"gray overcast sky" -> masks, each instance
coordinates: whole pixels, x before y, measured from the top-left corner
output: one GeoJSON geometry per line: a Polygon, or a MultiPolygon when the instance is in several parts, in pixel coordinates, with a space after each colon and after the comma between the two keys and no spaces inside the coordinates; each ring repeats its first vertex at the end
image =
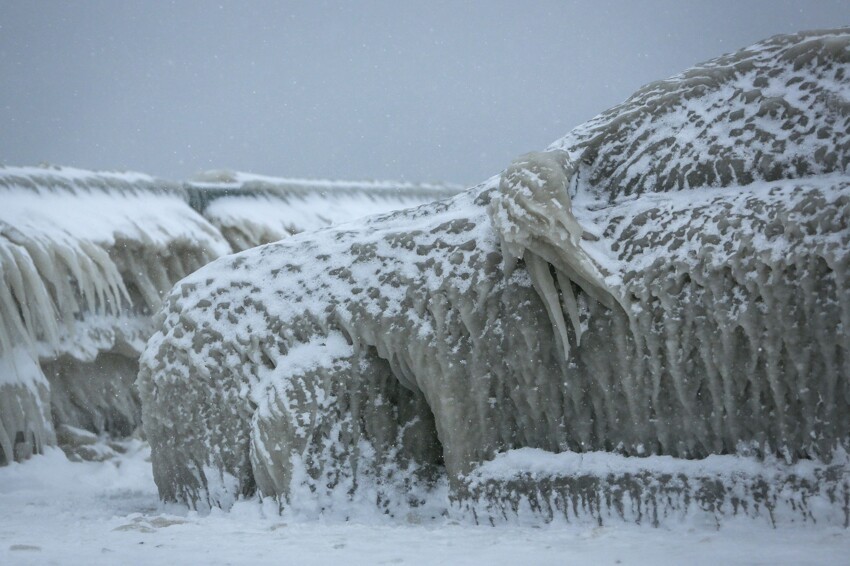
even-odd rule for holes
{"type": "Polygon", "coordinates": [[[65,2],[0,0],[0,163],[33,165],[43,161],[87,168],[134,169],[177,180],[209,168],[228,168],[285,176],[438,180],[473,183],[496,173],[520,153],[545,146],[646,83],[774,34],[850,24],[850,1],[731,1],[445,2],[299,2],[95,1],[65,2]]]}

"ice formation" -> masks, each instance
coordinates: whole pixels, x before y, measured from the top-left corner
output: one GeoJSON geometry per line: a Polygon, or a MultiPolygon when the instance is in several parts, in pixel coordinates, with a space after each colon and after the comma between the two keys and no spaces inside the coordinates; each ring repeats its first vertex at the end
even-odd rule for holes
{"type": "Polygon", "coordinates": [[[239,496],[256,492],[278,500],[283,509],[312,503],[318,511],[354,509],[366,501],[399,515],[418,507],[448,481],[452,499],[466,509],[514,513],[523,501],[546,499],[550,507],[532,506],[543,517],[597,507],[600,522],[628,502],[639,507],[656,495],[655,516],[683,506],[714,514],[768,514],[783,505],[798,519],[848,521],[846,450],[850,441],[850,297],[846,281],[850,231],[850,31],[843,29],[776,37],[643,88],[624,103],[581,126],[542,153],[523,156],[502,174],[451,199],[297,236],[218,260],[182,281],[167,297],[142,360],[138,383],[157,485],[164,500],[225,507],[239,496]],[[546,477],[492,472],[490,460],[530,448],[564,455],[603,451],[643,470],[637,478],[590,467],[596,488],[567,465],[550,467],[546,477]],[[726,455],[745,475],[706,473],[688,482],[690,463],[726,455]],[[656,465],[653,458],[672,458],[682,477],[656,465]],[[778,457],[780,469],[772,476],[762,466],[778,457]],[[816,472],[801,474],[798,461],[809,462],[816,472]],[[817,494],[819,505],[796,504],[817,494]]]}
{"type": "Polygon", "coordinates": [[[161,296],[181,278],[231,249],[215,228],[189,207],[181,188],[137,173],[97,173],[68,168],[0,167],[0,265],[3,281],[0,294],[0,464],[40,451],[42,446],[55,443],[54,423],[128,435],[140,422],[139,398],[133,386],[138,367],[137,358],[152,330],[151,314],[160,308],[161,296]]]}
{"type": "Polygon", "coordinates": [[[199,175],[187,185],[191,205],[225,235],[235,252],[279,240],[290,235],[374,214],[429,202],[457,194],[462,187],[440,184],[419,184],[385,181],[346,181],[282,178],[230,171],[210,171],[199,175]]]}

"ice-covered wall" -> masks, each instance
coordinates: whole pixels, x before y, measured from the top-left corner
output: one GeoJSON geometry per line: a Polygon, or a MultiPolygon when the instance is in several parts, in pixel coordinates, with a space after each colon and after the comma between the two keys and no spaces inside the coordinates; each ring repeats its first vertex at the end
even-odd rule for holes
{"type": "MultiPolygon", "coordinates": [[[[187,278],[169,294],[143,358],[138,382],[157,484],[163,499],[225,506],[237,496],[258,490],[287,507],[303,505],[305,494],[321,508],[350,509],[369,499],[395,514],[415,506],[439,486],[444,473],[458,501],[485,501],[484,486],[497,500],[541,494],[538,479],[472,481],[482,464],[503,452],[531,447],[551,452],[607,451],[634,458],[659,455],[691,460],[724,453],[760,459],[807,460],[823,470],[826,517],[847,517],[845,451],[850,443],[850,298],[847,283],[850,242],[850,30],[837,30],[777,37],[646,87],[621,105],[582,126],[545,152],[521,157],[502,174],[449,200],[302,235],[222,259],[187,278]]],[[[715,494],[719,503],[762,484],[753,476],[715,494]]],[[[674,485],[665,497],[690,504],[694,491],[674,485]]],[[[805,492],[792,469],[780,483],[805,492]]],[[[793,501],[787,505],[803,519],[817,518],[793,501]]],[[[569,469],[557,489],[572,490],[569,469]]],[[[601,497],[595,505],[618,505],[621,499],[601,497]]],[[[583,506],[592,490],[572,492],[583,506]]],[[[622,489],[615,477],[601,494],[622,489]]],[[[648,463],[647,490],[656,484],[648,463]]]]}
{"type": "Polygon", "coordinates": [[[279,240],[290,235],[352,220],[372,214],[409,207],[451,196],[463,190],[460,186],[383,181],[341,181],[279,178],[239,172],[211,171],[199,175],[186,186],[192,206],[204,215],[227,238],[235,252],[279,240]]]}
{"type": "Polygon", "coordinates": [[[152,330],[151,314],[160,308],[161,297],[175,282],[215,258],[230,252],[230,247],[217,230],[188,206],[181,187],[140,174],[95,172],[66,168],[0,167],[0,273],[4,281],[0,288],[0,405],[0,445],[8,462],[14,452],[39,450],[42,445],[55,443],[53,424],[67,424],[101,432],[130,433],[139,423],[139,400],[132,386],[137,370],[137,357],[152,330]]]}

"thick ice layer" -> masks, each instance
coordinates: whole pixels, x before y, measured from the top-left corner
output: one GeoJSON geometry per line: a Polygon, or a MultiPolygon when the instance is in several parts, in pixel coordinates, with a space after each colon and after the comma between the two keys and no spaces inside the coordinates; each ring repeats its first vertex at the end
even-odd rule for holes
{"type": "MultiPolygon", "coordinates": [[[[383,485],[375,503],[408,497],[398,475],[427,492],[443,465],[453,492],[462,494],[468,474],[501,452],[526,447],[558,452],[606,451],[631,456],[662,455],[690,459],[722,454],[828,462],[848,447],[850,424],[850,303],[846,255],[850,245],[849,145],[841,102],[848,91],[847,31],[781,37],[707,64],[641,92],[641,106],[622,106],[577,129],[570,139],[594,139],[606,152],[560,150],[524,156],[499,176],[452,199],[299,236],[219,260],[182,281],[167,298],[141,362],[139,385],[156,480],[163,499],[221,505],[255,489],[286,504],[306,486],[318,500],[332,502],[340,484],[355,495],[362,486],[383,485]],[[729,113],[711,114],[712,142],[699,155],[721,171],[753,166],[747,176],[693,177],[688,185],[666,185],[649,164],[665,163],[671,154],[686,168],[694,139],[670,122],[691,123],[688,113],[667,111],[687,106],[707,115],[729,83],[759,85],[780,75],[808,92],[808,99],[788,91],[789,103],[805,102],[806,133],[784,124],[786,114],[766,112],[758,123],[777,143],[752,142],[762,158],[741,164],[725,156],[747,153],[750,142],[737,132],[737,112],[746,116],[764,104],[758,96],[737,98],[729,113]],[[780,164],[796,163],[788,147],[816,151],[819,139],[828,139],[835,158],[816,158],[809,169],[781,165],[779,176],[760,173],[757,164],[765,156],[780,164]],[[599,143],[631,133],[622,123],[653,108],[627,148],[599,143]],[[655,127],[674,132],[668,145],[656,143],[655,127]],[[715,82],[699,79],[701,69],[717,69],[715,82]],[[645,167],[632,168],[639,155],[645,167]]],[[[539,491],[533,480],[510,484],[522,497],[539,491]]],[[[689,490],[675,492],[687,504],[689,490]]],[[[788,489],[806,490],[791,479],[788,489]]]]}
{"type": "Polygon", "coordinates": [[[461,187],[448,185],[416,184],[397,182],[358,182],[276,178],[251,174],[214,171],[197,176],[196,180],[187,186],[191,204],[205,216],[227,239],[236,252],[279,240],[290,235],[356,219],[364,216],[413,206],[451,196],[460,192],[461,187]]]}
{"type": "Polygon", "coordinates": [[[162,294],[179,279],[231,249],[216,229],[189,207],[179,187],[136,173],[102,173],[66,168],[0,167],[0,275],[4,281],[0,288],[0,383],[15,382],[0,393],[4,406],[0,416],[0,445],[11,446],[22,433],[33,451],[53,442],[51,410],[57,422],[102,431],[127,432],[139,424],[139,402],[132,385],[136,371],[136,357],[152,331],[150,316],[160,305],[162,294]]]}
{"type": "MultiPolygon", "coordinates": [[[[157,447],[156,464],[164,497],[206,502],[210,468],[221,478],[235,478],[236,493],[253,490],[255,481],[267,495],[288,494],[287,479],[293,477],[292,447],[298,445],[297,460],[330,465],[354,461],[351,474],[377,474],[365,464],[358,465],[363,448],[381,462],[401,434],[410,437],[400,445],[415,469],[439,467],[432,399],[414,383],[415,369],[429,360],[437,362],[452,345],[428,335],[424,324],[443,325],[451,304],[445,296],[442,311],[432,318],[428,305],[430,292],[421,282],[449,292],[460,301],[460,288],[474,292],[473,284],[460,280],[477,276],[473,269],[460,273],[464,260],[475,266],[487,252],[468,243],[478,235],[495,251],[497,245],[483,216],[478,226],[464,217],[475,196],[469,193],[460,196],[460,206],[441,203],[366,220],[365,227],[348,225],[322,230],[320,241],[303,234],[232,257],[230,262],[212,265],[200,279],[192,277],[168,300],[174,303],[163,313],[169,329],[153,338],[142,363],[140,387],[146,431],[157,447]],[[425,265],[406,265],[391,249],[413,250],[420,244],[425,265]],[[158,406],[159,398],[179,394],[187,403],[164,411],[158,406]],[[417,350],[402,353],[402,345],[421,330],[425,339],[417,350]],[[434,207],[443,211],[439,218],[451,226],[448,233],[433,229],[434,207]],[[251,277],[232,280],[228,273],[235,266],[251,277]],[[293,351],[313,362],[292,363],[287,356],[293,351]],[[397,320],[397,331],[386,332],[383,325],[397,320]],[[274,280],[289,277],[293,280],[280,287],[274,280]],[[379,294],[385,272],[387,292],[379,294]],[[362,378],[337,379],[349,372],[362,378]],[[279,479],[265,478],[269,467],[279,479]],[[214,274],[223,274],[227,282],[216,281],[214,274]],[[386,357],[385,352],[399,352],[398,356],[386,357]],[[421,237],[407,235],[410,228],[421,237]]],[[[462,375],[464,364],[457,362],[457,376],[462,375]]],[[[498,269],[498,256],[494,256],[492,268],[498,269]]]]}

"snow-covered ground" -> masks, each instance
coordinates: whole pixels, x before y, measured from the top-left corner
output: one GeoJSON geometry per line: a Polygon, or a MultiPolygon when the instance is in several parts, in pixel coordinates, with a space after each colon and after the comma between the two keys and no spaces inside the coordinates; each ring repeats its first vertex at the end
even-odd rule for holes
{"type": "Polygon", "coordinates": [[[850,532],[842,528],[816,526],[773,529],[760,522],[745,520],[724,523],[719,530],[707,525],[686,524],[660,529],[623,524],[598,527],[553,525],[541,528],[473,526],[446,519],[424,524],[400,524],[377,520],[372,523],[347,523],[336,520],[305,522],[279,516],[274,507],[252,500],[239,502],[228,512],[216,510],[205,516],[159,502],[152,477],[147,445],[137,441],[127,445],[127,453],[105,462],[70,462],[59,449],[48,449],[45,455],[0,469],[0,564],[450,564],[690,564],[846,564],[850,555],[850,532]]]}

